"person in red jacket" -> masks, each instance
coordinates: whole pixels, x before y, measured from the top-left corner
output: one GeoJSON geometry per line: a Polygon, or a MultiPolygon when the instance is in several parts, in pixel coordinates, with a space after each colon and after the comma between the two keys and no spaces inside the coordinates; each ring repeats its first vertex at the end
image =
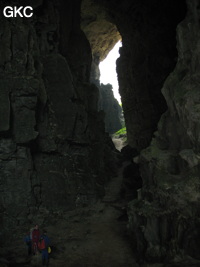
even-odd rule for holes
{"type": "Polygon", "coordinates": [[[32,250],[34,255],[37,254],[38,250],[38,245],[40,238],[40,233],[38,225],[36,223],[35,227],[32,232],[32,250]]]}

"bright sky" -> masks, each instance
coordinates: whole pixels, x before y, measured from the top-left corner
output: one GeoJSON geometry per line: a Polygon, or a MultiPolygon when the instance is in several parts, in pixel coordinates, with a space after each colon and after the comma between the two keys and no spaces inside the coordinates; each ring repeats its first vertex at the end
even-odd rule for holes
{"type": "Polygon", "coordinates": [[[119,51],[119,47],[123,46],[120,40],[110,52],[104,61],[101,62],[99,66],[100,70],[100,83],[106,84],[108,83],[112,84],[113,88],[114,97],[118,100],[119,103],[121,103],[121,98],[118,91],[119,88],[118,83],[116,69],[116,61],[119,56],[120,56],[119,51]]]}

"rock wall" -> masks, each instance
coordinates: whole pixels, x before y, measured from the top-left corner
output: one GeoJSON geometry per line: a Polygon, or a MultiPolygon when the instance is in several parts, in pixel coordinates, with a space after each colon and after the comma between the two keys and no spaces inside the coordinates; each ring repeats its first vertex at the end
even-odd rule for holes
{"type": "Polygon", "coordinates": [[[55,211],[73,209],[78,202],[84,205],[95,200],[104,194],[104,183],[110,176],[115,168],[113,164],[112,145],[105,132],[102,112],[98,112],[98,89],[89,83],[91,63],[91,53],[90,46],[84,34],[80,28],[80,1],[53,1],[39,1],[32,3],[34,8],[34,17],[30,19],[15,18],[11,19],[0,18],[0,107],[0,183],[1,187],[0,204],[0,233],[1,245],[10,244],[10,239],[15,240],[16,228],[22,229],[23,225],[37,223],[41,224],[48,214],[55,211]]]}
{"type": "MultiPolygon", "coordinates": [[[[114,169],[112,145],[105,132],[102,112],[98,112],[98,88],[89,82],[92,59],[92,54],[88,40],[80,28],[80,1],[41,1],[34,2],[35,16],[31,19],[0,19],[0,187],[0,240],[3,247],[17,238],[16,230],[36,222],[40,224],[51,214],[56,214],[93,201],[104,194],[104,185],[114,169]]],[[[199,260],[199,198],[200,145],[199,140],[199,42],[200,0],[187,1],[187,17],[185,2],[181,0],[175,2],[171,0],[133,1],[95,0],[110,23],[117,25],[123,40],[123,46],[118,64],[118,75],[130,146],[141,152],[139,159],[143,186],[138,193],[138,199],[130,203],[128,212],[130,234],[135,243],[139,257],[154,262],[175,260],[189,256],[199,260]],[[177,50],[175,36],[177,24],[177,50]]],[[[105,51],[96,57],[97,62],[105,53],[105,51]]],[[[2,247],[0,253],[5,251],[2,247]]]]}
{"type": "Polygon", "coordinates": [[[166,109],[166,103],[161,93],[162,86],[167,76],[173,69],[175,65],[177,56],[175,34],[176,25],[185,16],[184,8],[184,4],[181,0],[174,5],[174,1],[147,1],[136,1],[132,4],[130,2],[122,7],[127,14],[125,21],[122,22],[122,15],[117,25],[122,36],[123,45],[120,51],[120,58],[118,59],[117,66],[120,92],[122,100],[125,119],[126,123],[128,140],[130,145],[139,151],[148,145],[157,126],[157,123],[161,115],[166,109]]]}
{"type": "Polygon", "coordinates": [[[122,116],[122,109],[119,104],[117,100],[114,97],[111,84],[106,84],[108,85],[101,84],[99,90],[100,94],[99,103],[99,110],[103,110],[105,113],[105,129],[109,134],[113,134],[122,128],[122,125],[120,119],[122,116]]]}
{"type": "Polygon", "coordinates": [[[114,96],[111,84],[103,85],[105,84],[100,84],[100,78],[99,59],[93,55],[93,58],[91,67],[90,80],[92,84],[96,85],[99,91],[99,93],[98,110],[102,110],[105,114],[104,118],[105,126],[105,130],[110,134],[112,134],[122,128],[122,123],[124,120],[123,113],[122,109],[117,100],[114,96]]]}
{"type": "Polygon", "coordinates": [[[123,46],[120,50],[120,56],[117,66],[120,89],[126,123],[129,144],[141,152],[140,159],[140,171],[143,181],[143,187],[138,192],[138,199],[129,204],[129,228],[137,249],[139,258],[154,262],[163,261],[170,261],[193,258],[199,259],[198,249],[200,232],[199,217],[199,121],[199,95],[198,91],[199,75],[199,1],[187,1],[187,8],[184,1],[132,1],[126,0],[122,2],[97,0],[95,2],[107,11],[107,19],[116,25],[122,37],[123,46]]]}
{"type": "MultiPolygon", "coordinates": [[[[155,134],[150,146],[141,152],[140,159],[140,168],[144,185],[140,192],[140,200],[135,201],[130,204],[129,217],[129,225],[134,237],[137,241],[137,248],[140,254],[144,256],[149,260],[154,261],[189,259],[188,256],[199,260],[200,234],[200,216],[199,212],[200,208],[200,184],[199,173],[200,169],[199,152],[199,126],[199,105],[200,101],[199,88],[199,83],[200,79],[199,72],[199,43],[200,39],[199,26],[200,12],[199,14],[200,1],[187,1],[188,10],[186,18],[178,25],[177,32],[177,38],[178,60],[175,69],[169,76],[164,84],[162,91],[167,103],[168,109],[162,116],[158,126],[158,130],[155,134]]],[[[189,261],[187,266],[191,266],[189,261]]],[[[199,266],[197,262],[194,266],[199,266]]]]}
{"type": "Polygon", "coordinates": [[[117,63],[117,68],[119,84],[119,90],[121,95],[128,136],[128,140],[130,145],[139,151],[148,145],[156,128],[161,115],[167,108],[165,100],[161,93],[161,89],[164,82],[168,75],[174,68],[176,63],[177,55],[175,35],[175,31],[177,24],[185,17],[185,6],[183,1],[176,1],[176,5],[173,1],[131,1],[127,0],[117,4],[114,0],[104,1],[96,0],[95,2],[102,6],[107,12],[107,16],[108,20],[115,24],[122,38],[122,48],[120,48],[120,57],[117,63]]]}

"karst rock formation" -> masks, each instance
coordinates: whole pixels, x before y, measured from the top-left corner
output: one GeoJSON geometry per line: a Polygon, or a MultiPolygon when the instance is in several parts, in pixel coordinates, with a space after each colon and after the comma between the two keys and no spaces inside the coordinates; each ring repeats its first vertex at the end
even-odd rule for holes
{"type": "MultiPolygon", "coordinates": [[[[27,3],[34,8],[34,16],[30,18],[6,18],[0,15],[0,248],[0,258],[9,253],[9,244],[16,241],[19,237],[15,232],[35,222],[42,224],[55,214],[71,211],[77,207],[77,203],[86,206],[104,197],[106,184],[116,174],[118,154],[105,127],[105,111],[112,114],[109,109],[98,108],[102,93],[98,85],[99,75],[99,64],[114,46],[117,41],[121,39],[120,57],[117,61],[117,70],[120,92],[127,131],[128,143],[138,154],[136,160],[142,180],[142,188],[138,190],[138,197],[127,204],[129,238],[133,240],[136,257],[139,263],[141,259],[150,262],[168,262],[178,259],[190,258],[200,260],[200,109],[200,0],[126,0],[122,1],[114,0],[31,0],[27,3]]],[[[0,1],[0,11],[7,5],[27,5],[26,1],[0,1]]]]}

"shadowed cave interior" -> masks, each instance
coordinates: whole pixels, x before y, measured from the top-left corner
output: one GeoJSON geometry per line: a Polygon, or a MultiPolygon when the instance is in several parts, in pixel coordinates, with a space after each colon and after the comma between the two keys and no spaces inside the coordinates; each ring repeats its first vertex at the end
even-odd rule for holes
{"type": "MultiPolygon", "coordinates": [[[[199,107],[200,61],[199,40],[200,0],[164,0],[100,0],[56,0],[30,0],[28,4],[34,7],[33,19],[19,18],[7,19],[0,16],[0,196],[0,266],[38,266],[42,265],[41,254],[27,256],[27,249],[23,239],[31,227],[38,223],[41,232],[46,230],[51,241],[52,250],[49,261],[49,266],[98,267],[129,267],[200,266],[199,248],[200,244],[200,191],[200,136],[200,111],[199,107]],[[124,117],[127,131],[127,145],[119,152],[112,143],[111,135],[122,128],[120,118],[121,108],[113,96],[110,85],[100,85],[99,64],[121,38],[123,45],[120,49],[120,56],[117,60],[117,72],[124,117]]],[[[7,1],[6,5],[23,4],[17,1],[7,1]]],[[[6,4],[1,1],[0,9],[6,4]]]]}

